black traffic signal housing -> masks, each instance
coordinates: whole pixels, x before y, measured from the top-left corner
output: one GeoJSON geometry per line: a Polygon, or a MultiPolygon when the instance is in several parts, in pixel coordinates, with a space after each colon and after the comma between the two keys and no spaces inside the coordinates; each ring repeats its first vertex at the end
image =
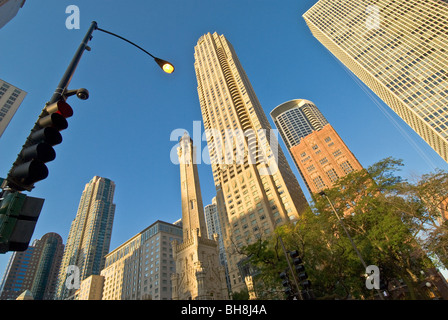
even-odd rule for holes
{"type": "Polygon", "coordinates": [[[60,132],[68,127],[67,119],[73,115],[73,110],[62,97],[61,99],[45,107],[22,148],[15,162],[9,172],[6,180],[8,185],[12,190],[19,191],[31,191],[34,187],[34,183],[45,179],[48,175],[48,169],[45,163],[55,160],[56,154],[52,146],[62,143],[62,137],[60,132]]]}
{"type": "Polygon", "coordinates": [[[303,298],[306,300],[311,298],[313,295],[309,292],[311,288],[311,283],[308,279],[308,275],[305,270],[305,268],[303,264],[303,262],[297,250],[295,250],[290,252],[290,256],[293,260],[293,262],[297,275],[298,279],[300,282],[299,284],[302,289],[301,293],[303,298]]]}
{"type": "Polygon", "coordinates": [[[293,289],[287,273],[285,272],[281,272],[279,275],[282,280],[282,284],[284,288],[284,292],[287,297],[288,300],[292,300],[294,298],[295,294],[294,290],[293,289]]]}
{"type": "Polygon", "coordinates": [[[0,199],[0,253],[5,253],[9,251],[23,251],[27,249],[35,228],[39,216],[45,199],[30,197],[18,192],[12,192],[14,193],[9,193],[0,199]]]}

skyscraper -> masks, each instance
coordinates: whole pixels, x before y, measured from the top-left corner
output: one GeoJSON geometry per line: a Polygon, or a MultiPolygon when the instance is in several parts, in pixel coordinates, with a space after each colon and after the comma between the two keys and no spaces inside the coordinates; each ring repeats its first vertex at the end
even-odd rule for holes
{"type": "Polygon", "coordinates": [[[271,111],[271,116],[281,135],[310,193],[315,193],[330,187],[341,177],[355,170],[361,170],[362,166],[334,129],[329,123],[313,102],[302,99],[296,99],[281,104],[271,111]]]}
{"type": "MultiPolygon", "coordinates": [[[[76,284],[93,274],[99,275],[104,266],[105,260],[105,256],[109,251],[115,208],[113,201],[115,186],[114,182],[106,178],[96,176],[86,185],[82,194],[75,220],[72,222],[59,273],[58,284],[57,299],[69,299],[74,293],[76,288],[66,284],[68,267],[72,266],[75,270],[79,271],[79,282],[77,278],[74,284],[76,284]]],[[[77,272],[72,273],[77,276],[77,272]]]]}
{"type": "Polygon", "coordinates": [[[33,254],[36,248],[31,244],[25,251],[17,252],[13,252],[10,258],[0,286],[0,300],[11,300],[15,299],[26,290],[30,290],[32,285],[36,268],[36,261],[33,254]]]}
{"type": "Polygon", "coordinates": [[[201,36],[195,48],[195,68],[198,85],[197,89],[204,123],[214,180],[216,189],[222,191],[224,203],[224,214],[220,217],[229,270],[229,274],[233,292],[237,292],[245,287],[244,276],[239,272],[238,263],[244,257],[238,253],[238,248],[254,242],[261,237],[272,232],[278,226],[296,220],[308,205],[300,187],[281,150],[278,145],[276,131],[272,130],[264,112],[232,46],[223,35],[215,33],[201,36]]]}
{"type": "Polygon", "coordinates": [[[34,245],[39,253],[39,257],[37,263],[33,282],[31,288],[31,292],[35,300],[53,300],[57,286],[57,279],[62,259],[64,248],[62,237],[59,234],[51,232],[44,235],[40,240],[36,241],[34,245]]]}
{"type": "Polygon", "coordinates": [[[227,287],[225,277],[225,268],[220,264],[218,242],[216,236],[212,239],[208,238],[196,160],[196,149],[191,138],[186,134],[180,139],[178,151],[180,170],[183,236],[183,243],[173,242],[173,257],[176,262],[176,273],[171,275],[172,287],[172,300],[224,300],[228,299],[227,287]]]}
{"type": "Polygon", "coordinates": [[[0,138],[16,112],[18,108],[27,94],[26,92],[0,79],[0,138]]]}
{"type": "Polygon", "coordinates": [[[338,59],[380,98],[433,148],[444,160],[448,162],[448,69],[448,51],[446,45],[448,41],[448,2],[444,0],[429,0],[425,1],[415,0],[402,1],[388,0],[320,0],[306,12],[303,16],[313,35],[338,59]]]}
{"type": "Polygon", "coordinates": [[[11,257],[0,287],[0,300],[7,300],[16,299],[19,295],[27,290],[32,295],[34,300],[53,300],[56,287],[57,276],[62,258],[62,254],[64,247],[61,236],[52,232],[44,235],[41,239],[33,241],[26,251],[20,252],[14,252],[11,257]]]}

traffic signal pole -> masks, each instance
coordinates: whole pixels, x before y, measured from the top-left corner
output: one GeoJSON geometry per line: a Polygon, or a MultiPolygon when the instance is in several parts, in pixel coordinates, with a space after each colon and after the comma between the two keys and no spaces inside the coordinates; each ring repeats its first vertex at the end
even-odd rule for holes
{"type": "MultiPolygon", "coordinates": [[[[35,124],[23,147],[22,150],[26,148],[34,143],[33,133],[34,133],[42,129],[40,122],[40,120],[48,116],[49,114],[47,106],[66,99],[67,88],[72,78],[82,56],[85,50],[91,50],[87,45],[92,38],[92,33],[97,27],[97,23],[93,20],[86,34],[78,48],[51,98],[46,105],[39,116],[38,120],[35,124]]],[[[9,193],[19,191],[25,191],[23,190],[31,191],[34,186],[34,183],[26,184],[21,183],[14,178],[13,173],[13,169],[17,167],[24,162],[22,154],[21,152],[13,164],[12,168],[8,174],[8,176],[3,182],[2,187],[4,191],[3,197],[9,193]]],[[[46,176],[40,175],[38,178],[46,178],[46,176]]]]}
{"type": "Polygon", "coordinates": [[[44,179],[48,176],[48,169],[44,163],[54,160],[56,155],[53,146],[61,143],[62,137],[58,131],[68,128],[67,118],[73,115],[73,110],[66,102],[67,98],[75,94],[80,100],[87,100],[89,96],[87,89],[67,90],[76,69],[85,50],[90,51],[88,43],[92,38],[93,31],[98,30],[119,38],[133,45],[153,58],[162,70],[167,73],[171,73],[175,70],[173,65],[167,61],[156,57],[134,43],[120,36],[103,29],[98,28],[97,22],[93,21],[86,33],[51,98],[46,104],[20,151],[5,180],[0,179],[0,254],[9,251],[21,251],[26,250],[42,207],[44,199],[29,197],[20,193],[24,191],[32,191],[35,183],[44,179]]]}
{"type": "Polygon", "coordinates": [[[285,255],[286,261],[287,259],[288,266],[293,277],[295,285],[296,285],[298,295],[301,301],[302,300],[303,300],[300,287],[297,280],[295,273],[291,265],[291,263],[287,254],[287,252],[281,237],[280,235],[278,238],[282,247],[283,251],[285,255]]]}
{"type": "Polygon", "coordinates": [[[87,45],[92,38],[92,33],[97,27],[97,23],[93,21],[66,70],[53,95],[42,111],[37,121],[32,129],[6,178],[0,184],[1,188],[0,197],[0,253],[5,253],[9,251],[23,251],[27,249],[44,203],[44,199],[30,197],[21,193],[21,191],[31,191],[34,187],[34,183],[47,177],[49,171],[43,163],[55,159],[55,153],[52,146],[63,141],[59,132],[67,127],[66,118],[72,116],[72,108],[64,102],[68,96],[76,93],[78,97],[84,100],[88,98],[88,91],[84,89],[68,92],[67,88],[85,50],[91,50],[87,45]]]}
{"type": "Polygon", "coordinates": [[[88,48],[88,42],[92,39],[92,35],[93,31],[97,29],[97,22],[93,21],[90,26],[86,34],[74,55],[71,61],[57,87],[54,93],[49,102],[51,104],[61,99],[61,98],[65,98],[64,95],[77,67],[82,56],[85,50],[91,51],[89,46],[88,48]]]}

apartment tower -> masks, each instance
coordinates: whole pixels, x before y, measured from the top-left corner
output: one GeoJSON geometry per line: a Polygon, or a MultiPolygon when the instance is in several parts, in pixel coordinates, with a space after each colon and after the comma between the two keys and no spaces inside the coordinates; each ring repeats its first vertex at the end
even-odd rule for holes
{"type": "Polygon", "coordinates": [[[361,170],[362,166],[337,133],[313,102],[303,99],[296,99],[281,104],[271,111],[271,116],[283,139],[308,189],[311,194],[316,193],[324,189],[332,187],[335,182],[341,177],[353,171],[361,170]]]}
{"type": "Polygon", "coordinates": [[[80,282],[91,275],[99,275],[104,266],[105,260],[105,256],[109,251],[115,208],[113,201],[115,186],[114,182],[106,178],[96,176],[88,183],[87,183],[81,197],[76,216],[72,223],[63,256],[58,282],[57,299],[62,300],[72,298],[80,282]],[[79,279],[72,279],[78,276],[79,270],[79,279]]]}
{"type": "Polygon", "coordinates": [[[447,67],[448,63],[448,2],[444,0],[409,0],[405,1],[385,0],[320,0],[303,15],[306,22],[312,33],[324,46],[381,99],[434,149],[444,160],[448,162],[448,71],[447,67]]]}
{"type": "Polygon", "coordinates": [[[263,236],[271,233],[276,227],[296,220],[308,205],[301,189],[278,144],[276,131],[272,129],[264,112],[232,46],[223,35],[219,35],[215,32],[206,34],[200,37],[195,48],[195,68],[198,85],[197,89],[206,133],[212,171],[216,189],[222,192],[224,203],[223,214],[220,218],[230,277],[233,293],[245,288],[245,275],[240,273],[238,263],[244,257],[237,252],[240,247],[253,243],[263,236]]]}
{"type": "Polygon", "coordinates": [[[225,277],[225,268],[220,263],[219,258],[218,235],[214,234],[213,239],[208,239],[207,230],[196,161],[196,149],[191,138],[186,134],[180,139],[178,151],[180,171],[183,236],[183,243],[173,242],[173,257],[176,262],[176,273],[171,276],[172,286],[172,300],[224,300],[228,299],[227,287],[225,277]]]}
{"type": "Polygon", "coordinates": [[[101,273],[104,278],[102,296],[102,300],[170,300],[172,295],[170,279],[172,274],[176,272],[175,263],[172,253],[171,241],[182,241],[182,227],[166,222],[158,220],[142,231],[106,255],[106,261],[105,266],[101,273]]]}

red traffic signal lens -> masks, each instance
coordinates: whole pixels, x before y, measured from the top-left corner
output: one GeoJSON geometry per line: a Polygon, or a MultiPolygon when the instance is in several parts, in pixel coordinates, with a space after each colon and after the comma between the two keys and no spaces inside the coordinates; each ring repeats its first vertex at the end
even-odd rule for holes
{"type": "Polygon", "coordinates": [[[50,114],[55,113],[57,113],[61,115],[65,118],[70,118],[73,114],[73,110],[70,105],[63,100],[60,100],[46,107],[46,111],[50,114]]]}

